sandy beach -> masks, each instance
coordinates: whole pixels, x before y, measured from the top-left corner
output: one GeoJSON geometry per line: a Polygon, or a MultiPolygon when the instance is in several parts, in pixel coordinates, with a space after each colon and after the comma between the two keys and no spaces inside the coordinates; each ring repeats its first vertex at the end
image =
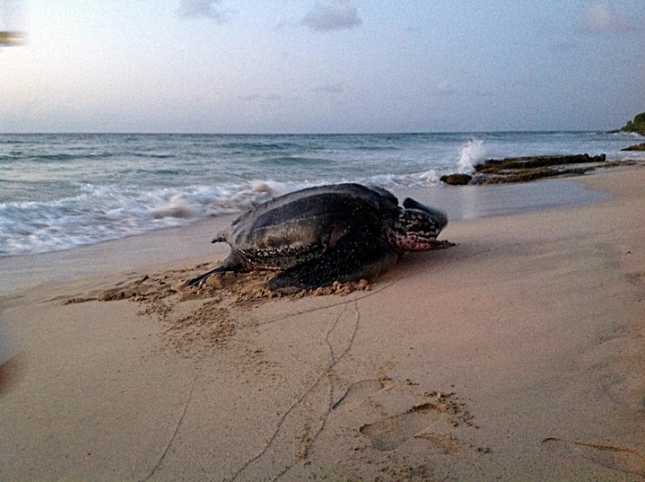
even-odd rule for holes
{"type": "Polygon", "coordinates": [[[331,480],[354,481],[642,481],[645,477],[645,228],[645,168],[632,166],[585,176],[574,181],[612,196],[594,203],[505,216],[453,220],[439,237],[457,244],[452,248],[404,256],[395,268],[371,283],[294,298],[269,299],[260,286],[267,275],[221,276],[200,290],[188,290],[182,282],[221,260],[227,251],[193,241],[217,230],[210,224],[162,232],[89,248],[75,278],[30,287],[29,276],[48,256],[15,258],[12,269],[27,287],[0,299],[1,318],[20,355],[20,374],[11,388],[0,395],[0,480],[187,481],[331,480]],[[146,243],[167,243],[168,258],[146,257],[146,243]],[[97,274],[92,259],[113,259],[110,274],[97,274]]]}

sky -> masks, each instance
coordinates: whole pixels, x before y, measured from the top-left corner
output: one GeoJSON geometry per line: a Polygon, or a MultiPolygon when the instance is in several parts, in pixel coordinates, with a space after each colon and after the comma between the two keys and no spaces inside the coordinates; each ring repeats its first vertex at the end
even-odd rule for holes
{"type": "Polygon", "coordinates": [[[645,0],[320,0],[0,0],[0,30],[25,30],[28,40],[21,46],[0,47],[0,132],[337,133],[429,132],[533,130],[606,130],[619,128],[645,109],[645,0]]]}

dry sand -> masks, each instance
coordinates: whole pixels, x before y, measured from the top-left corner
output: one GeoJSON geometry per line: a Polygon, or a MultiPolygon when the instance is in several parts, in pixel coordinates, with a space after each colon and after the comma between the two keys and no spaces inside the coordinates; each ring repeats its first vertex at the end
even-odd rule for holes
{"type": "Polygon", "coordinates": [[[121,274],[41,286],[0,300],[3,320],[22,356],[22,375],[13,388],[0,396],[0,481],[68,480],[119,481],[392,480],[643,481],[645,467],[645,168],[620,169],[583,178],[589,186],[614,194],[611,199],[587,205],[519,215],[452,222],[440,237],[458,244],[453,248],[405,256],[394,269],[371,284],[344,286],[296,298],[268,299],[260,283],[270,275],[220,276],[198,291],[187,289],[182,281],[215,262],[208,258],[148,267],[121,274]]]}

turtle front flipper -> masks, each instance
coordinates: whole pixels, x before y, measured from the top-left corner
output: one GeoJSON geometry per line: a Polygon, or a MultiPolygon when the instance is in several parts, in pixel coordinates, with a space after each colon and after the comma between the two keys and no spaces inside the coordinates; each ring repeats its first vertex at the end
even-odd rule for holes
{"type": "Polygon", "coordinates": [[[331,285],[334,281],[345,282],[372,278],[392,267],[396,263],[398,256],[393,247],[383,240],[373,235],[349,230],[335,245],[329,248],[320,256],[282,271],[267,283],[267,289],[278,292],[286,292],[304,289],[314,289],[318,287],[331,285]]]}

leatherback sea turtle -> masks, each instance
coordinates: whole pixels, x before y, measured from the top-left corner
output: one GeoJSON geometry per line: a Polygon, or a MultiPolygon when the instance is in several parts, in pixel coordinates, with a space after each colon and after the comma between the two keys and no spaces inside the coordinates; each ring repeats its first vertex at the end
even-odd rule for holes
{"type": "Polygon", "coordinates": [[[292,289],[310,289],[331,284],[335,281],[345,282],[371,278],[392,267],[403,253],[409,251],[425,251],[442,244],[436,238],[448,222],[446,214],[409,198],[405,198],[402,209],[393,193],[378,187],[368,187],[358,184],[338,184],[309,188],[277,197],[246,212],[233,221],[230,227],[219,234],[212,242],[227,242],[231,247],[231,253],[218,268],[190,280],[188,284],[195,286],[214,273],[225,271],[243,272],[261,269],[276,269],[283,270],[266,284],[271,291],[286,291],[292,289]]]}

